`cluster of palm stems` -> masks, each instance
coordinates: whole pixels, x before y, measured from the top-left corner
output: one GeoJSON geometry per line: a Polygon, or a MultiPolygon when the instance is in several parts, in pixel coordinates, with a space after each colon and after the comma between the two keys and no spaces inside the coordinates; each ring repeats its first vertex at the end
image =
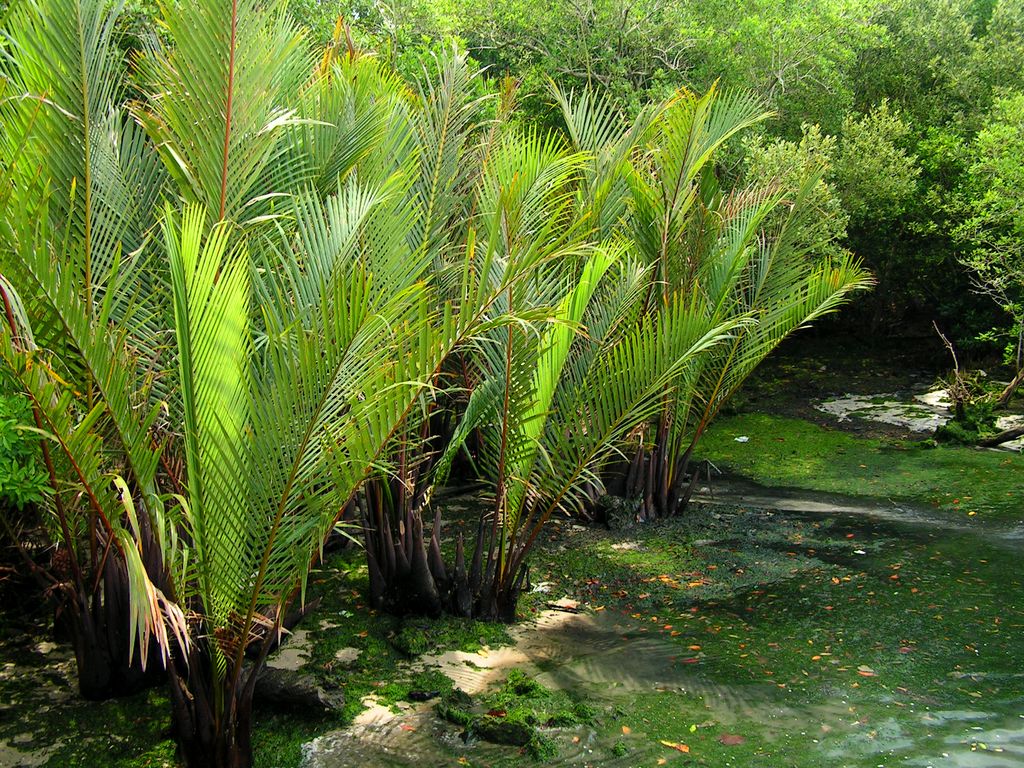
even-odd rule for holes
{"type": "Polygon", "coordinates": [[[82,694],[96,698],[129,692],[167,674],[180,754],[188,766],[248,766],[255,679],[290,610],[304,601],[307,575],[344,518],[365,538],[373,601],[393,608],[512,619],[531,547],[553,514],[588,515],[607,488],[638,499],[638,517],[673,514],[685,500],[693,446],[724,400],[787,334],[837,305],[869,280],[853,259],[821,262],[817,243],[798,242],[805,189],[762,188],[721,191],[714,178],[713,154],[732,136],[765,116],[754,100],[740,94],[679,95],[627,121],[599,95],[553,93],[568,130],[544,134],[516,123],[513,82],[489,99],[463,56],[453,52],[413,86],[344,42],[343,27],[327,51],[312,52],[279,0],[185,0],[162,7],[161,38],[126,61],[114,38],[119,8],[103,0],[22,0],[6,12],[0,64],[0,290],[4,305],[0,358],[29,398],[52,491],[44,517],[54,556],[37,567],[73,638],[82,694]],[[472,542],[455,541],[452,562],[442,556],[442,514],[432,495],[454,469],[488,481],[492,494],[472,542]]]}

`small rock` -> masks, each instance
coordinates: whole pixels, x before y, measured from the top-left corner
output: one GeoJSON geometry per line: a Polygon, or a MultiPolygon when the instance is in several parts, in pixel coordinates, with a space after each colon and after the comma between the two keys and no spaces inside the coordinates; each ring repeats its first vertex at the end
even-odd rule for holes
{"type": "Polygon", "coordinates": [[[597,500],[595,511],[595,519],[604,523],[611,530],[618,530],[630,528],[636,524],[641,504],[641,499],[630,499],[609,495],[604,495],[597,500]]]}
{"type": "Polygon", "coordinates": [[[289,710],[300,709],[315,713],[335,712],[343,709],[345,702],[344,694],[340,691],[325,688],[311,675],[289,670],[266,667],[259,675],[256,682],[255,695],[259,702],[277,708],[289,710]]]}
{"type": "Polygon", "coordinates": [[[432,700],[440,696],[440,691],[436,690],[431,691],[410,691],[407,695],[408,700],[414,702],[424,702],[432,700]]]}
{"type": "Polygon", "coordinates": [[[348,665],[354,663],[358,658],[361,652],[359,648],[347,647],[337,650],[334,656],[335,660],[343,665],[348,665]]]}
{"type": "Polygon", "coordinates": [[[488,716],[484,716],[474,720],[468,734],[491,743],[513,746],[524,746],[529,743],[533,735],[533,729],[526,723],[488,716]]]}

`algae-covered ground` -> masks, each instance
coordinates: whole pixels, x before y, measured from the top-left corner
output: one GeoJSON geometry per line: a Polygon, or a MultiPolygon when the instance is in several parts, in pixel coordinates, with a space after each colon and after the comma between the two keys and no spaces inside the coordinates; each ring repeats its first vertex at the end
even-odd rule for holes
{"type": "MultiPolygon", "coordinates": [[[[696,505],[684,519],[614,532],[563,524],[554,527],[531,571],[536,590],[524,602],[523,623],[511,629],[458,621],[398,620],[373,614],[360,603],[361,569],[350,554],[335,558],[317,577],[324,604],[308,625],[302,659],[323,682],[341,685],[353,706],[329,718],[303,719],[283,713],[264,713],[257,726],[258,766],[520,765],[534,761],[526,747],[461,740],[462,728],[433,714],[434,702],[398,705],[383,740],[372,724],[347,729],[367,693],[392,706],[416,693],[444,692],[481,672],[510,640],[525,649],[489,690],[499,693],[508,672],[516,668],[549,691],[569,691],[593,715],[570,722],[537,721],[548,764],[627,766],[670,764],[755,766],[1010,765],[1024,758],[1024,675],[1024,596],[1019,569],[1020,545],[1011,539],[845,516],[820,517],[725,505],[696,505]],[[414,663],[426,649],[459,648],[465,671],[414,663]],[[578,603],[579,614],[546,612],[544,603],[567,597],[578,603]],[[970,761],[980,750],[990,754],[987,762],[970,761]]],[[[0,765],[173,766],[163,695],[155,691],[125,702],[82,705],[68,689],[69,661],[56,672],[43,661],[60,649],[5,646],[2,654],[21,676],[0,678],[0,738],[12,743],[0,753],[0,765]]],[[[514,707],[515,701],[485,699],[494,717],[514,707]]]]}
{"type": "MultiPolygon", "coordinates": [[[[255,730],[256,765],[265,768],[570,765],[630,768],[659,765],[872,768],[883,766],[1024,766],[1024,591],[1021,574],[1022,456],[967,448],[926,447],[917,436],[861,423],[835,425],[799,401],[810,386],[823,395],[851,377],[783,364],[774,375],[805,383],[786,387],[769,377],[754,385],[737,411],[718,420],[701,449],[718,466],[770,485],[871,497],[896,510],[884,517],[831,511],[826,499],[814,513],[778,510],[761,494],[758,508],[736,496],[702,496],[680,519],[613,532],[556,521],[531,563],[531,590],[521,601],[519,624],[508,627],[451,619],[393,618],[365,606],[366,571],[357,548],[336,553],[311,577],[311,593],[323,602],[302,623],[274,663],[300,668],[326,690],[345,695],[344,709],[317,718],[261,706],[255,730]],[[903,514],[889,501],[932,510],[931,515],[903,514]]],[[[159,689],[117,702],[84,703],[74,695],[74,662],[66,646],[50,641],[44,607],[4,611],[0,621],[0,766],[176,766],[165,696],[159,689]]],[[[472,515],[473,498],[445,500],[454,521],[472,515]]],[[[856,380],[866,392],[874,381],[856,380]]]]}
{"type": "MultiPolygon", "coordinates": [[[[673,683],[656,692],[636,694],[620,709],[636,749],[644,755],[658,754],[651,742],[682,742],[707,765],[869,766],[911,764],[966,765],[965,755],[983,748],[1020,761],[1024,756],[1024,677],[1017,662],[1024,647],[1018,545],[988,542],[970,533],[946,533],[853,517],[811,518],[753,510],[707,507],[686,521],[643,530],[625,547],[617,538],[566,547],[577,556],[550,564],[574,581],[577,592],[605,610],[626,610],[637,625],[629,631],[650,634],[675,645],[674,666],[661,673],[673,683]],[[665,551],[676,568],[666,568],[665,551]]],[[[980,765],[1001,765],[994,756],[980,765]]]]}
{"type": "MultiPolygon", "coordinates": [[[[841,395],[861,400],[904,401],[909,411],[921,407],[914,398],[943,385],[942,352],[934,347],[934,338],[917,344],[884,345],[874,349],[857,344],[847,348],[828,340],[797,337],[759,369],[702,438],[696,453],[717,468],[769,486],[838,493],[931,508],[963,521],[1002,524],[1024,523],[1024,454],[1013,452],[937,443],[930,431],[919,431],[852,414],[850,419],[823,411],[820,406],[841,395]]],[[[1017,397],[1010,411],[1019,413],[1024,407],[1024,398],[1017,397]]]]}
{"type": "Polygon", "coordinates": [[[756,412],[724,416],[714,423],[700,444],[699,453],[723,470],[728,470],[767,485],[798,488],[923,504],[954,514],[986,520],[1010,522],[1024,521],[1024,455],[962,446],[935,445],[931,441],[885,437],[866,437],[846,432],[839,426],[824,426],[797,419],[756,412]]]}

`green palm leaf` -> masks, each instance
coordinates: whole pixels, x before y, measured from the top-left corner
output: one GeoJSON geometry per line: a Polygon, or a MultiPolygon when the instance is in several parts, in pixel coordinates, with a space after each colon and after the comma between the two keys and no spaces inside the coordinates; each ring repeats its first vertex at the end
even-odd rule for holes
{"type": "Polygon", "coordinates": [[[182,195],[215,211],[220,219],[250,221],[273,210],[272,196],[300,187],[313,172],[303,156],[288,153],[282,145],[283,136],[295,122],[297,95],[313,73],[313,60],[302,43],[302,36],[288,17],[281,2],[264,3],[257,0],[188,0],[163,7],[163,20],[170,43],[142,56],[137,64],[139,76],[150,98],[133,106],[133,114],[147,130],[182,195]],[[264,182],[272,167],[275,185],[264,182]]]}

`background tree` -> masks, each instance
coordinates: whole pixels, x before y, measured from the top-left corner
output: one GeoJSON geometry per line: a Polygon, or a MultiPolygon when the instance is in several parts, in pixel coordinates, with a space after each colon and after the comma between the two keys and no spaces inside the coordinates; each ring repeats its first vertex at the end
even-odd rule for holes
{"type": "Polygon", "coordinates": [[[1005,404],[1021,381],[1022,359],[1024,355],[1024,161],[1024,93],[1013,93],[996,101],[989,121],[976,137],[974,159],[969,169],[969,186],[968,217],[956,231],[968,248],[960,259],[975,275],[979,289],[991,296],[1013,320],[1006,352],[1018,373],[1000,397],[1000,403],[1005,404]]]}

